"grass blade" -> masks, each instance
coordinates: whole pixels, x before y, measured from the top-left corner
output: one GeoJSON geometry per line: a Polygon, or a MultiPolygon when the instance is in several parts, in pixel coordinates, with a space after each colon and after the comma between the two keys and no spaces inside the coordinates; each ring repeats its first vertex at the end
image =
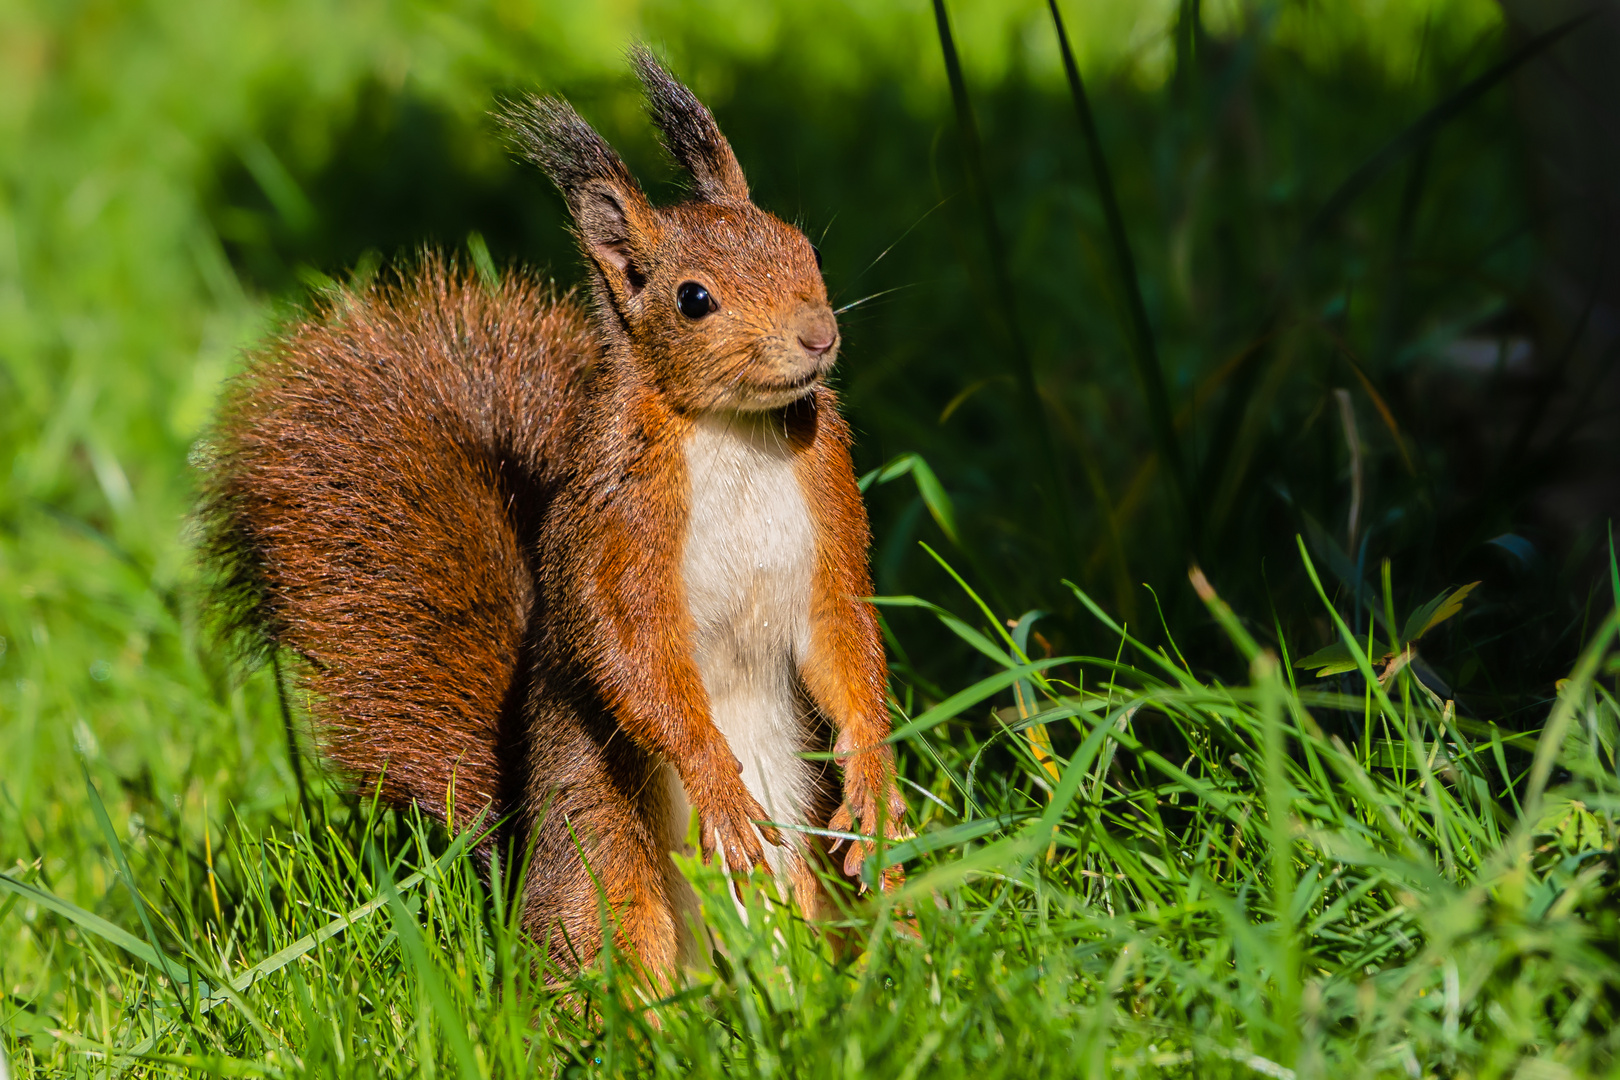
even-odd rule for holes
{"type": "Polygon", "coordinates": [[[1019,327],[1017,296],[1008,273],[1006,252],[984,168],[980,140],[944,0],[933,0],[933,9],[962,144],[965,170],[971,194],[977,207],[989,257],[990,270],[1009,340],[1021,406],[1026,416],[1034,454],[1051,471],[1052,483],[1039,485],[1047,511],[1058,538],[1059,549],[1065,558],[1073,554],[1072,533],[1062,471],[1035,379],[1032,359],[1019,327]]]}
{"type": "MultiPolygon", "coordinates": [[[[959,845],[981,837],[1015,823],[1019,818],[1012,814],[1003,814],[963,822],[945,829],[929,832],[886,848],[884,854],[885,864],[894,865],[945,848],[959,845]]],[[[876,840],[876,837],[860,837],[865,840],[876,840]]],[[[868,882],[875,884],[874,873],[868,882]]],[[[863,877],[868,876],[863,867],[863,877]]]]}
{"type": "Polygon", "coordinates": [[[860,478],[858,486],[863,493],[874,484],[884,484],[910,473],[926,508],[940,529],[952,543],[960,547],[961,543],[957,529],[955,509],[951,499],[922,455],[910,452],[898,456],[880,468],[872,470],[860,478]]]}
{"type": "Polygon", "coordinates": [[[396,932],[409,965],[419,980],[449,1044],[461,1077],[465,1080],[477,1080],[483,1075],[468,1037],[465,1020],[451,998],[429,954],[420,926],[405,907],[389,867],[373,848],[372,860],[377,869],[379,885],[383,900],[392,915],[396,932]]]}
{"type": "Polygon", "coordinates": [[[180,988],[190,982],[189,974],[162,951],[142,898],[136,885],[130,865],[86,764],[81,759],[80,763],[92,809],[105,839],[112,851],[119,874],[131,896],[159,968],[170,981],[180,1007],[184,1010],[186,1005],[184,997],[180,993],[180,988]]]}
{"type": "Polygon", "coordinates": [[[1189,546],[1196,551],[1201,540],[1201,509],[1175,429],[1171,407],[1155,340],[1142,297],[1137,270],[1115,191],[1111,172],[1056,0],[1048,0],[1074,105],[1084,137],[1108,231],[1120,293],[1127,301],[1131,356],[1158,450],[1170,473],[1185,514],[1189,546]]]}
{"type": "Polygon", "coordinates": [[[1608,527],[1609,550],[1610,556],[1609,563],[1612,597],[1615,608],[1620,611],[1620,562],[1617,563],[1613,532],[1613,525],[1611,520],[1608,527]]]}
{"type": "Polygon", "coordinates": [[[1010,668],[992,675],[953,695],[909,722],[895,729],[885,741],[895,743],[930,729],[1029,676],[1060,664],[1076,662],[1077,656],[1052,657],[1010,668]]]}
{"type": "Polygon", "coordinates": [[[270,653],[271,669],[291,767],[299,796],[299,803],[309,827],[313,828],[314,819],[312,814],[307,785],[302,763],[302,753],[298,744],[295,724],[281,667],[279,649],[273,648],[270,653]]]}
{"type": "Polygon", "coordinates": [[[1538,818],[1543,795],[1566,735],[1575,719],[1580,703],[1606,655],[1611,641],[1620,630],[1620,608],[1609,614],[1582,653],[1579,662],[1560,690],[1554,707],[1537,745],[1523,802],[1525,821],[1533,824],[1538,818]]]}
{"type": "MultiPolygon", "coordinates": [[[[389,900],[385,892],[341,915],[256,964],[231,980],[229,986],[238,993],[245,993],[258,981],[280,970],[325,942],[349,929],[386,905],[389,900]]],[[[477,834],[476,827],[463,831],[433,865],[433,872],[441,872],[452,862],[464,853],[477,834]]],[[[429,871],[420,869],[396,884],[390,882],[396,894],[406,894],[428,879],[429,871]]],[[[206,997],[199,1005],[199,1012],[205,1012],[229,999],[222,992],[206,997]]]]}
{"type": "Polygon", "coordinates": [[[996,645],[981,633],[942,607],[913,596],[886,596],[869,598],[872,604],[882,607],[902,607],[915,608],[928,611],[952,632],[976,650],[1004,667],[1011,667],[1021,662],[996,645]]]}
{"type": "Polygon", "coordinates": [[[474,230],[468,233],[466,241],[470,259],[482,285],[493,294],[500,289],[500,273],[495,264],[485,239],[481,232],[474,230]]]}
{"type": "MultiPolygon", "coordinates": [[[[92,934],[114,945],[142,961],[167,973],[180,966],[151,945],[113,923],[39,887],[16,879],[0,870],[0,890],[9,891],[23,899],[53,912],[92,934]]],[[[188,981],[183,971],[176,971],[174,977],[183,984],[188,981]]]]}

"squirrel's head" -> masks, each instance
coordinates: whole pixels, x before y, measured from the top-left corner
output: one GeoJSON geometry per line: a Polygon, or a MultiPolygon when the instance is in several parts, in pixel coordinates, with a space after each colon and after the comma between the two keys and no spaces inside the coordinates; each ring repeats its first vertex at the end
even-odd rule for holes
{"type": "Polygon", "coordinates": [[[564,100],[536,97],[507,108],[503,117],[522,152],[552,177],[567,201],[582,247],[592,268],[600,323],[609,340],[641,364],[681,409],[761,410],[782,407],[811,392],[833,366],[840,339],[814,247],[801,232],[751,203],[746,178],[708,109],[642,46],[630,53],[645,88],[649,110],[669,150],[691,177],[691,199],[670,207],[653,207],[614,150],[564,100]]]}

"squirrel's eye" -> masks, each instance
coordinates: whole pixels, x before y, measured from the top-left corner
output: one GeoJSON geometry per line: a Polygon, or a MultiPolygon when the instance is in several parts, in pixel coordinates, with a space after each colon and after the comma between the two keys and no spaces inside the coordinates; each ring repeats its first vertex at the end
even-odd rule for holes
{"type": "Polygon", "coordinates": [[[818,271],[822,269],[822,256],[819,248],[812,244],[812,250],[818,269],[818,271]]]}
{"type": "Polygon", "coordinates": [[[704,317],[715,310],[717,306],[707,289],[696,281],[686,281],[677,288],[677,304],[682,314],[690,319],[696,320],[704,317]]]}

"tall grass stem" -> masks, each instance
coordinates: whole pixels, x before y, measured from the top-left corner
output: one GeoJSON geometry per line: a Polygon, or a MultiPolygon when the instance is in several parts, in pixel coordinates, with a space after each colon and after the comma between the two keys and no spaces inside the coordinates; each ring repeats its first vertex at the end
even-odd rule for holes
{"type": "Polygon", "coordinates": [[[1201,502],[1191,480],[1178,437],[1157,347],[1142,295],[1136,264],[1115,190],[1112,174],[1056,0],[1048,0],[1071,94],[1088,153],[1099,200],[1106,220],[1118,289],[1127,306],[1127,333],[1133,365],[1144,398],[1157,449],[1166,464],[1184,511],[1189,549],[1196,553],[1201,542],[1202,524],[1201,502]]]}
{"type": "Polygon", "coordinates": [[[987,177],[979,134],[944,0],[932,0],[936,26],[951,91],[967,181],[978,213],[988,254],[990,270],[1010,348],[1021,406],[1028,419],[1028,430],[1035,459],[1050,472],[1046,482],[1038,485],[1064,561],[1078,561],[1078,553],[1074,548],[1065,477],[1036,382],[1031,355],[1021,329],[1017,293],[1011,279],[1005,247],[987,177]]]}

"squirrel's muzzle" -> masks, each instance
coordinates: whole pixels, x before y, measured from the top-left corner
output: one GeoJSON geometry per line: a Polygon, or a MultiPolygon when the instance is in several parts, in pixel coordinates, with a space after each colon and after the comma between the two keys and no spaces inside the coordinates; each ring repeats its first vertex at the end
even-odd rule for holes
{"type": "Polygon", "coordinates": [[[813,357],[821,357],[836,345],[838,338],[836,321],[830,309],[823,305],[801,309],[795,328],[799,344],[813,357]]]}

